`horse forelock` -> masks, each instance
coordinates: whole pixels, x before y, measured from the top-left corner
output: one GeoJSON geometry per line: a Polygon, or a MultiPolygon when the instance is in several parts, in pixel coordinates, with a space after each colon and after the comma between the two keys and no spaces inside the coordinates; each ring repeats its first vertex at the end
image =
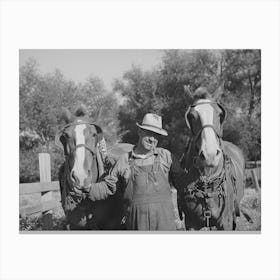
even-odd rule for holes
{"type": "Polygon", "coordinates": [[[196,100],[195,104],[198,104],[206,102],[212,102],[212,100],[205,98],[201,98],[197,100],[196,100]]]}

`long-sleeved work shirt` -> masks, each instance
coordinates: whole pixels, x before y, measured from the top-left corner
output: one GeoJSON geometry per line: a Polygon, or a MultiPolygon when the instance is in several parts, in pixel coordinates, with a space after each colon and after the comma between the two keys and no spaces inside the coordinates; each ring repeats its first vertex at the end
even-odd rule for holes
{"type": "Polygon", "coordinates": [[[133,160],[136,166],[145,166],[153,164],[156,156],[159,156],[160,166],[163,172],[166,177],[172,184],[175,188],[179,190],[186,185],[186,179],[187,175],[185,171],[181,168],[179,162],[168,150],[161,148],[156,148],[150,155],[142,159],[136,154],[132,151],[132,153],[126,153],[122,154],[112,169],[109,175],[108,175],[100,182],[93,184],[89,191],[89,198],[93,201],[105,199],[110,195],[115,194],[118,180],[122,179],[122,180],[126,185],[130,178],[131,173],[130,162],[133,160]]]}

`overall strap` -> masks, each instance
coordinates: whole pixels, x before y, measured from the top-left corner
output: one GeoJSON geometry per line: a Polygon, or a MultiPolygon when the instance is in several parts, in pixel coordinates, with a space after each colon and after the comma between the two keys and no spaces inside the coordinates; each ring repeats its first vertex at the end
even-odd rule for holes
{"type": "Polygon", "coordinates": [[[135,161],[133,157],[132,151],[129,151],[128,154],[128,164],[130,171],[130,177],[129,181],[133,181],[131,180],[135,179],[135,161]]]}
{"type": "Polygon", "coordinates": [[[159,171],[161,165],[160,158],[159,154],[154,154],[154,160],[152,169],[154,173],[155,172],[159,171]]]}
{"type": "Polygon", "coordinates": [[[128,152],[128,161],[129,167],[133,161],[132,154],[132,150],[128,152]]]}

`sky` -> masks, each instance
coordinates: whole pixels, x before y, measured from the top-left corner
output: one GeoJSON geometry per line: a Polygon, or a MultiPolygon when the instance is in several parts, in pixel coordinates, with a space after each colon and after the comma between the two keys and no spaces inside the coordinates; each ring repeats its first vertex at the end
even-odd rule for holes
{"type": "Polygon", "coordinates": [[[143,70],[152,70],[156,65],[160,64],[161,58],[163,54],[163,50],[122,50],[118,49],[114,50],[109,49],[97,50],[26,50],[22,49],[19,53],[19,64],[20,66],[24,65],[27,60],[32,57],[39,63],[39,71],[43,74],[52,72],[56,69],[58,69],[63,73],[65,77],[76,82],[83,82],[90,76],[96,76],[102,79],[108,91],[112,89],[112,82],[117,78],[121,78],[124,72],[130,69],[133,64],[141,66],[143,70]]]}

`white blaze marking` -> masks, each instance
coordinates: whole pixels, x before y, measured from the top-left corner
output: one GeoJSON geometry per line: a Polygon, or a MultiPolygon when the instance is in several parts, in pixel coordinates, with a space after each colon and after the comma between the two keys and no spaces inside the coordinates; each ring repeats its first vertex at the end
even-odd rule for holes
{"type": "MultiPolygon", "coordinates": [[[[201,143],[201,149],[204,153],[205,157],[210,156],[215,156],[217,151],[217,149],[219,149],[218,141],[217,141],[215,133],[213,129],[209,127],[210,128],[204,128],[201,135],[202,142],[201,143]]],[[[197,114],[199,114],[202,125],[202,126],[209,125],[213,125],[213,120],[214,110],[211,104],[202,104],[193,108],[199,113],[197,114]]],[[[202,99],[202,100],[197,101],[197,104],[205,102],[210,102],[212,101],[206,99],[202,99]]]]}
{"type": "MultiPolygon", "coordinates": [[[[84,169],[85,153],[85,149],[84,147],[80,147],[76,149],[75,161],[73,169],[74,173],[78,178],[80,182],[79,182],[82,186],[84,183],[85,178],[86,180],[87,175],[84,169]]],[[[85,140],[84,131],[86,129],[86,125],[84,124],[79,124],[81,125],[76,125],[75,130],[76,146],[81,144],[85,144],[85,140]]]]}

